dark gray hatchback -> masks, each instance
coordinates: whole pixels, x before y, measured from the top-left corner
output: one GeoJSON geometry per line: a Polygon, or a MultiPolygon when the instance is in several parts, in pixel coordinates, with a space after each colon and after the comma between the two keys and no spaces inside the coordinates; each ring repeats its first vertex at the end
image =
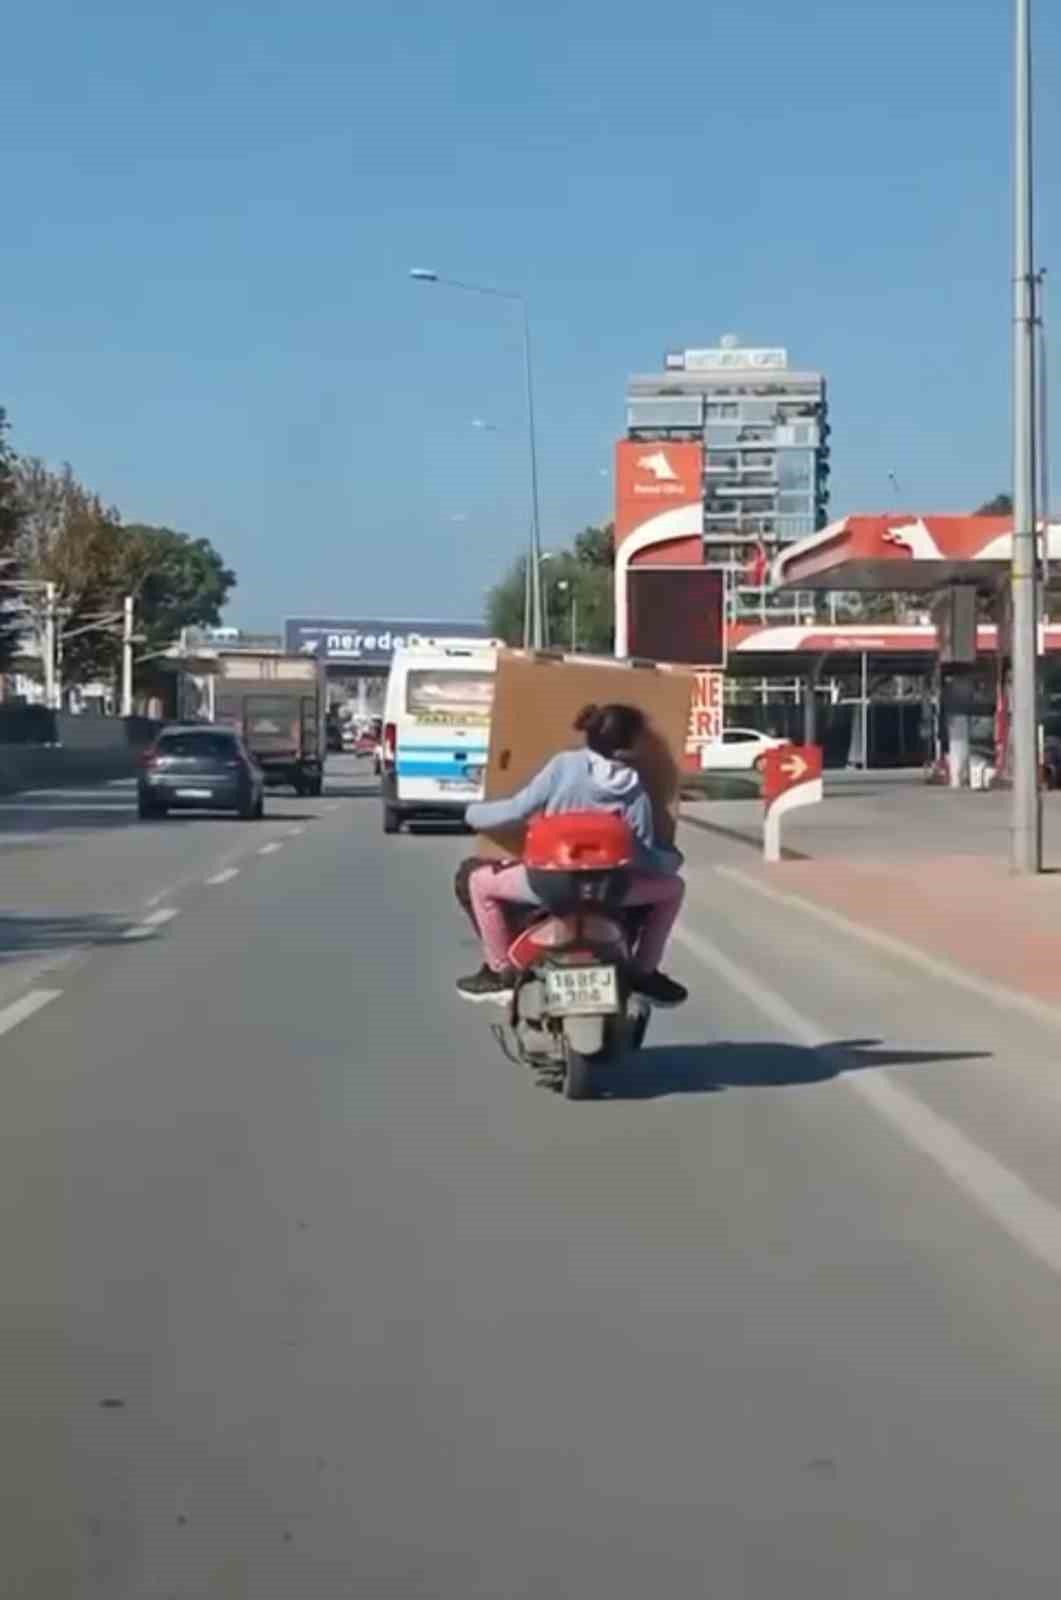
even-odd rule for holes
{"type": "Polygon", "coordinates": [[[194,728],[165,728],[144,755],[138,786],[138,806],[141,819],[158,818],[172,809],[233,811],[246,820],[260,819],[264,812],[264,777],[259,766],[252,758],[237,733],[212,727],[194,728]]]}

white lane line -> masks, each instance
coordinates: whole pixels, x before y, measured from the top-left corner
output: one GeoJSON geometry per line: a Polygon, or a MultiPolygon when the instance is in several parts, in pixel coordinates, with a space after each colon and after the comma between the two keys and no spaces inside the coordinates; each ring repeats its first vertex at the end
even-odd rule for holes
{"type": "Polygon", "coordinates": [[[124,931],[122,937],[127,940],[137,940],[149,937],[162,926],[176,917],[179,913],[177,908],[159,908],[148,915],[140,924],[124,931]]]}
{"type": "Polygon", "coordinates": [[[62,991],[40,989],[29,992],[0,1010],[0,1035],[6,1034],[52,1001],[58,998],[62,991]]]}
{"type": "Polygon", "coordinates": [[[332,802],[324,806],[325,812],[333,813],[339,809],[339,804],[336,802],[332,802]]]}
{"type": "Polygon", "coordinates": [[[216,886],[224,884],[230,881],[239,875],[239,868],[231,867],[223,870],[208,878],[205,883],[209,886],[216,886]]]}
{"type": "MultiPolygon", "coordinates": [[[[924,1155],[974,1203],[1028,1253],[1061,1278],[1061,1209],[1036,1194],[1019,1176],[882,1070],[862,1067],[858,1072],[840,1074],[838,1082],[879,1114],[910,1145],[924,1155]]],[[[830,1031],[808,1018],[726,955],[710,941],[680,926],[673,935],[705,966],[744,997],[783,1031],[810,1049],[829,1050],[830,1031]]],[[[831,1052],[843,1063],[843,1050],[831,1052]]]]}
{"type": "Polygon", "coordinates": [[[287,837],[293,838],[301,836],[305,832],[305,828],[302,826],[297,826],[290,828],[287,832],[287,837]]]}
{"type": "Polygon", "coordinates": [[[269,855],[280,850],[283,846],[278,842],[273,841],[263,846],[257,851],[258,855],[263,856],[269,855]]]}
{"type": "Polygon", "coordinates": [[[1061,1008],[988,979],[882,931],[859,922],[830,907],[815,902],[802,895],[785,891],[757,879],[737,868],[719,864],[713,870],[719,875],[764,898],[816,919],[848,937],[853,936],[891,956],[897,957],[937,978],[964,989],[998,1006],[1019,1011],[1053,1028],[1061,1026],[1061,1008]]]}

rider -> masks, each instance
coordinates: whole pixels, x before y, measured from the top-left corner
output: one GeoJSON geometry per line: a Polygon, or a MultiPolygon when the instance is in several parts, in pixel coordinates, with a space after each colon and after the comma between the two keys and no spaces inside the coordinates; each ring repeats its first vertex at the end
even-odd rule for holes
{"type": "MultiPolygon", "coordinates": [[[[575,729],[585,735],[585,748],[566,751],[552,758],[522,790],[507,799],[470,804],[465,818],[477,831],[507,827],[539,814],[600,810],[620,815],[630,825],[637,848],[634,871],[624,904],[646,907],[644,926],[635,952],[632,988],[658,1005],[678,1005],[688,997],[686,989],[659,971],[659,963],[684,898],[684,883],[677,875],[684,861],[679,852],[655,841],[651,803],[632,762],[647,725],[642,712],[632,705],[587,705],[575,720],[575,729]]],[[[515,864],[496,869],[486,865],[471,875],[469,893],[483,943],[485,961],[477,973],[457,980],[458,993],[472,1002],[506,999],[512,993],[514,974],[506,965],[510,936],[504,912],[505,903],[537,904],[523,865],[515,864]]]]}

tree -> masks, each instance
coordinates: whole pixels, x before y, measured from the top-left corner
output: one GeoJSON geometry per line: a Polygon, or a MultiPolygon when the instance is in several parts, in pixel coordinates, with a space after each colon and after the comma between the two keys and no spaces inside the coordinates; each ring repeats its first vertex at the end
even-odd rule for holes
{"type": "MultiPolygon", "coordinates": [[[[5,411],[0,407],[0,582],[17,577],[17,543],[19,527],[19,512],[16,477],[16,457],[7,440],[8,424],[5,411]]],[[[3,604],[5,595],[13,595],[15,591],[5,591],[0,586],[0,670],[10,665],[17,652],[23,629],[10,605],[3,604]]]]}
{"type": "Polygon", "coordinates": [[[581,565],[592,568],[614,569],[615,556],[614,535],[614,522],[601,526],[589,525],[576,536],[574,543],[575,560],[581,565]]]}
{"type": "Polygon", "coordinates": [[[1010,494],[1004,492],[996,495],[991,499],[978,507],[974,514],[980,516],[1013,516],[1013,500],[1010,494]]]}
{"type": "MultiPolygon", "coordinates": [[[[236,578],[209,541],[166,528],[139,524],[123,526],[118,511],[106,507],[79,483],[69,465],[56,472],[37,459],[18,463],[17,486],[21,518],[17,540],[22,576],[54,584],[60,616],[63,680],[71,684],[116,676],[120,661],[121,612],[126,594],[134,598],[140,656],[160,652],[177,639],[182,628],[216,623],[236,578]]],[[[31,598],[37,637],[43,639],[44,603],[40,595],[31,598]]]]}
{"type": "Polygon", "coordinates": [[[137,630],[147,640],[141,649],[147,653],[163,650],[178,638],[182,629],[218,625],[222,610],[237,580],[210,541],[166,528],[132,523],[123,529],[121,568],[126,593],[132,593],[136,602],[137,630]]]}
{"type": "MultiPolygon", "coordinates": [[[[607,655],[614,649],[613,548],[611,525],[604,527],[586,527],[575,537],[573,550],[553,554],[542,561],[542,589],[548,623],[548,636],[551,646],[568,649],[572,638],[572,607],[574,603],[577,647],[584,652],[607,655]]],[[[490,632],[511,645],[523,644],[527,559],[522,556],[515,561],[503,579],[488,592],[486,612],[490,632]]]]}
{"type": "MultiPolygon", "coordinates": [[[[55,585],[63,681],[81,684],[115,671],[119,654],[115,619],[121,611],[121,527],[119,515],[81,485],[68,465],[56,473],[36,458],[20,459],[16,471],[20,521],[16,543],[21,578],[42,584],[49,582],[55,585]]],[[[43,647],[45,600],[40,592],[28,594],[26,602],[39,643],[43,647]]]]}

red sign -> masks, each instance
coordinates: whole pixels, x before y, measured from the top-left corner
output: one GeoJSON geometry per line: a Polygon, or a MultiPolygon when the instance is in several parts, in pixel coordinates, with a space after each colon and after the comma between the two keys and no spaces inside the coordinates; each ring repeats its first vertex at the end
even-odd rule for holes
{"type": "Polygon", "coordinates": [[[621,440],[616,446],[616,504],[615,537],[617,546],[645,524],[680,508],[699,505],[702,500],[703,449],[695,442],[641,441],[621,440]]]}
{"type": "Polygon", "coordinates": [[[767,806],[791,790],[801,785],[815,783],[821,779],[823,767],[823,752],[821,747],[786,744],[767,751],[764,756],[762,794],[767,806]]]}

